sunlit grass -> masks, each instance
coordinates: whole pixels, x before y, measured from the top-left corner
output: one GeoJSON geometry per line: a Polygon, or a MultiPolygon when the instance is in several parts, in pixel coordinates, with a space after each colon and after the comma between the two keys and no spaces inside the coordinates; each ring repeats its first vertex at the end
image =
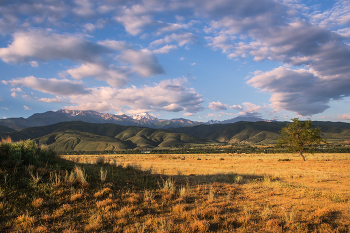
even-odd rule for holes
{"type": "MultiPolygon", "coordinates": [[[[0,231],[9,232],[13,231],[26,232],[283,232],[348,232],[350,224],[349,184],[350,180],[350,154],[325,154],[307,155],[307,161],[303,162],[298,156],[291,154],[267,155],[263,154],[247,155],[238,154],[174,155],[111,155],[79,156],[79,164],[57,158],[51,162],[18,164],[1,153],[2,159],[0,163],[0,231]]],[[[63,156],[69,160],[76,161],[76,156],[63,156]]]]}

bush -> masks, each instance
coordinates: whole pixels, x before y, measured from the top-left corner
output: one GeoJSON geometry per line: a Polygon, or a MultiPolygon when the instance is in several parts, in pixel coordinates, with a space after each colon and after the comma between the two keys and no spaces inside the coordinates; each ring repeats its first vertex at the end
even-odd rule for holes
{"type": "Polygon", "coordinates": [[[51,150],[42,150],[34,141],[30,140],[15,142],[14,143],[7,139],[0,142],[0,157],[2,162],[7,160],[15,164],[19,164],[30,165],[28,164],[38,165],[41,163],[46,163],[55,158],[55,153],[51,150]]]}

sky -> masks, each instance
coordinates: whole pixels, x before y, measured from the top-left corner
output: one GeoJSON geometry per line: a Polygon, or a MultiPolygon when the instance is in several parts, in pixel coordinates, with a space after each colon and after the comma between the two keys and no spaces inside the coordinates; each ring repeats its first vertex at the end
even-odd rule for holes
{"type": "Polygon", "coordinates": [[[74,0],[70,1],[52,0],[0,0],[0,118],[28,117],[32,114],[61,109],[84,110],[132,115],[146,112],[155,117],[164,119],[185,118],[197,121],[224,120],[242,116],[284,121],[297,117],[303,119],[350,122],[350,0],[303,0],[151,0],[74,0]]]}

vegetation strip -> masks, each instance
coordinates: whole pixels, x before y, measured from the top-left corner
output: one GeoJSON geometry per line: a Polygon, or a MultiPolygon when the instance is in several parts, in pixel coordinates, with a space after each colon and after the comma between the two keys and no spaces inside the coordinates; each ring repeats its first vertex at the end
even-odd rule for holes
{"type": "Polygon", "coordinates": [[[350,177],[348,169],[350,154],[316,155],[304,162],[290,154],[278,155],[204,155],[186,155],[185,159],[177,155],[159,155],[155,161],[155,155],[126,155],[113,160],[108,157],[96,156],[94,164],[84,164],[82,155],[79,163],[59,158],[52,152],[40,149],[31,141],[12,143],[3,140],[0,146],[0,214],[0,230],[4,232],[94,232],[98,231],[113,232],[294,232],[346,232],[349,228],[350,211],[348,194],[350,177]],[[178,174],[167,174],[169,166],[176,161],[194,169],[192,174],[179,170],[178,174]],[[142,167],[147,160],[152,162],[157,161],[165,170],[161,171],[154,162],[156,169],[142,167]],[[214,167],[222,167],[222,172],[213,170],[209,171],[203,170],[208,162],[214,167]],[[139,164],[128,162],[138,157],[139,164]],[[277,161],[282,158],[289,158],[291,161],[277,161]],[[231,165],[231,173],[224,169],[231,165]],[[123,165],[119,158],[125,160],[123,165]]]}

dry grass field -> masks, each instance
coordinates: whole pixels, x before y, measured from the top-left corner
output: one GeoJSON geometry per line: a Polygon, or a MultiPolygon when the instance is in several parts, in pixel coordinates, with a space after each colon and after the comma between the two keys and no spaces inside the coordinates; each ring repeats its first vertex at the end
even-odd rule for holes
{"type": "Polygon", "coordinates": [[[139,170],[160,178],[157,189],[134,190],[126,188],[117,196],[113,193],[97,195],[95,207],[90,210],[93,214],[84,229],[93,231],[104,230],[118,232],[350,232],[350,154],[332,154],[323,154],[307,155],[305,163],[298,155],[288,154],[189,154],[184,155],[172,154],[110,155],[67,155],[62,157],[83,164],[98,164],[107,168],[106,181],[113,182],[110,176],[111,168],[115,167],[139,170]],[[104,222],[114,222],[113,227],[108,230],[104,227],[104,222]],[[102,165],[108,163],[112,166],[102,165]]]}

